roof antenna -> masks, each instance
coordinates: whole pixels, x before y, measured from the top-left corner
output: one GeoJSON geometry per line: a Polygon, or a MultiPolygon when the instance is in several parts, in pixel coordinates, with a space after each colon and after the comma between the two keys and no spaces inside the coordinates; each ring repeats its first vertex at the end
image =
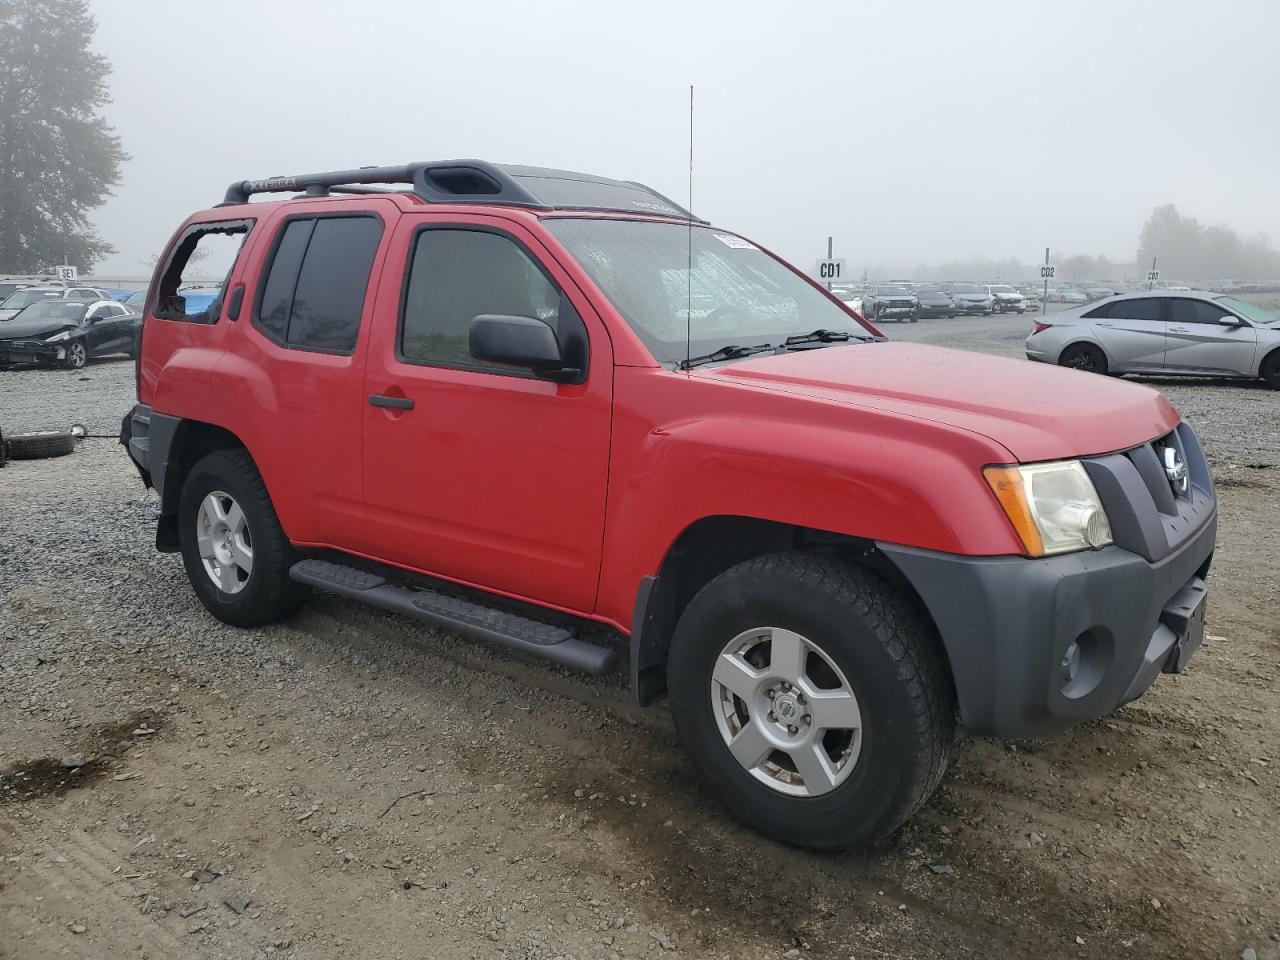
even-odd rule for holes
{"type": "Polygon", "coordinates": [[[692,310],[691,306],[692,270],[692,257],[693,207],[692,202],[693,178],[694,87],[691,83],[689,90],[689,163],[688,186],[688,218],[687,263],[686,354],[685,369],[688,370],[691,357],[691,324],[692,310]]]}

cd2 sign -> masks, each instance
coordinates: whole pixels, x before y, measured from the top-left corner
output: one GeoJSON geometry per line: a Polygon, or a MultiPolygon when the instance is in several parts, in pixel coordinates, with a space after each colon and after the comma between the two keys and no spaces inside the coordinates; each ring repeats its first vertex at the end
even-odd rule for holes
{"type": "Polygon", "coordinates": [[[845,259],[824,259],[817,262],[817,275],[820,280],[826,283],[839,282],[842,278],[845,263],[845,259]]]}

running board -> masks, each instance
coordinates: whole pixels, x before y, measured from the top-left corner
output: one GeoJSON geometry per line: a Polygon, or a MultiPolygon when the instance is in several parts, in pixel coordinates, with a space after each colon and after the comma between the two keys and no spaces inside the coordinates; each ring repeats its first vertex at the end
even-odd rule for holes
{"type": "Polygon", "coordinates": [[[308,559],[294,564],[289,571],[291,579],[318,589],[360,601],[393,612],[407,615],[433,625],[489,641],[595,675],[606,673],[616,667],[617,651],[581,640],[569,629],[532,620],[430,589],[412,589],[392,585],[379,575],[322,560],[308,559]]]}

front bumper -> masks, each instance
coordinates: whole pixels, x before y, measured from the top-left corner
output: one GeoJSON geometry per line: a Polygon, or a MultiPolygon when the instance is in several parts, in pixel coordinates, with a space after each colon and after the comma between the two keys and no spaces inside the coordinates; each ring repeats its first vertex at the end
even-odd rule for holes
{"type": "Polygon", "coordinates": [[[976,302],[956,301],[956,312],[960,314],[986,314],[993,312],[993,305],[989,302],[976,302]]]}
{"type": "Polygon", "coordinates": [[[54,343],[32,340],[11,340],[9,341],[0,341],[0,365],[34,364],[59,362],[66,358],[66,342],[54,343]]]}
{"type": "Polygon", "coordinates": [[[1203,635],[1204,583],[1213,554],[1216,534],[1216,512],[1197,534],[1167,558],[1155,563],[1120,547],[1040,559],[1013,557],[971,558],[885,544],[880,548],[918,591],[938,627],[951,665],[963,726],[969,734],[1016,738],[1046,735],[1103,716],[1144,693],[1161,672],[1179,672],[1203,635]]]}
{"type": "Polygon", "coordinates": [[[1020,300],[1015,301],[1010,300],[1006,301],[996,301],[993,309],[997,312],[1012,312],[1021,313],[1025,311],[1025,302],[1020,300]]]}
{"type": "Polygon", "coordinates": [[[921,304],[916,311],[917,316],[922,317],[947,317],[957,312],[956,306],[948,304],[921,304]]]}

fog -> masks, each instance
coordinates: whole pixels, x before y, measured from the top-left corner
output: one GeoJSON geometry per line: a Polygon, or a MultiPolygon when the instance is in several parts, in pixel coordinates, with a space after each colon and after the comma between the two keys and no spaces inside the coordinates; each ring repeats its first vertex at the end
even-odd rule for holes
{"type": "Polygon", "coordinates": [[[746,234],[805,267],[825,252],[826,236],[857,271],[980,258],[1037,260],[1045,248],[1132,261],[1141,226],[1156,205],[1169,202],[1202,221],[1280,239],[1279,5],[1275,1],[1053,4],[653,2],[629,5],[577,2],[438,4],[402,0],[175,3],[170,0],[94,0],[99,27],[94,47],[112,57],[114,104],[106,111],[131,156],[115,195],[92,219],[118,252],[97,267],[101,274],[140,274],[186,214],[217,202],[231,180],[367,165],[465,157],[570,168],[645,182],[683,203],[688,191],[688,86],[695,85],[693,208],[699,215],[746,234]]]}

